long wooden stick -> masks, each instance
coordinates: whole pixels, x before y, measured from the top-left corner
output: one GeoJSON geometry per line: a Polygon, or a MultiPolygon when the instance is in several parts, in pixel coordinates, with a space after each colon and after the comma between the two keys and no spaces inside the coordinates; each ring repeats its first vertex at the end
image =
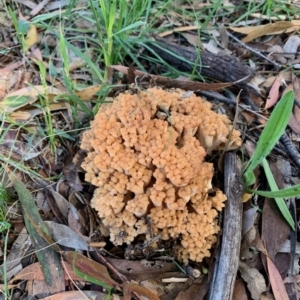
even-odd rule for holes
{"type": "Polygon", "coordinates": [[[224,216],[223,233],[221,247],[217,259],[212,283],[209,294],[209,300],[228,300],[232,299],[233,291],[237,273],[239,260],[241,239],[242,221],[242,196],[244,188],[242,174],[241,162],[237,155],[233,153],[226,153],[224,163],[225,193],[228,199],[224,211],[224,216]]]}

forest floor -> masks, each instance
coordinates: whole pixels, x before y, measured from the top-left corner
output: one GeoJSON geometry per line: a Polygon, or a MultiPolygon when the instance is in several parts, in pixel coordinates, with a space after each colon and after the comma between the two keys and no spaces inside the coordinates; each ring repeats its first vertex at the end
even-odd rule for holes
{"type": "MultiPolygon", "coordinates": [[[[300,2],[289,0],[259,1],[225,0],[190,1],[90,0],[51,1],[43,0],[8,0],[0,2],[0,133],[0,281],[0,299],[159,299],[163,300],[198,299],[300,299],[300,271],[299,267],[300,245],[299,225],[300,167],[300,51],[300,2]],[[218,214],[219,233],[213,236],[217,241],[210,250],[210,256],[184,264],[175,252],[183,239],[182,234],[161,242],[163,231],[154,231],[149,211],[141,218],[150,232],[139,235],[130,243],[117,243],[110,239],[100,208],[95,211],[91,202],[95,188],[87,179],[82,163],[89,151],[80,148],[85,133],[99,110],[104,110],[126,91],[139,97],[157,86],[173,92],[175,88],[185,90],[182,98],[195,94],[210,102],[215,112],[227,115],[234,128],[240,131],[241,145],[226,153],[218,147],[204,158],[214,166],[213,188],[206,193],[211,197],[220,189],[227,195],[226,209],[218,214]],[[146,241],[147,233],[152,237],[146,241]]],[[[175,128],[169,111],[158,104],[160,117],[175,128]]],[[[117,237],[123,241],[127,232],[120,230],[117,237]]]]}

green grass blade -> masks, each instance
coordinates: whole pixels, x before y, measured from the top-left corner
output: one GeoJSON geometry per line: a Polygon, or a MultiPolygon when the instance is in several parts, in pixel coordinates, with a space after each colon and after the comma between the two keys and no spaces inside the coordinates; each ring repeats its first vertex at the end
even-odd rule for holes
{"type": "Polygon", "coordinates": [[[255,183],[256,178],[254,172],[252,171],[248,171],[250,172],[246,172],[244,175],[244,181],[245,186],[249,186],[255,183]]]}
{"type": "Polygon", "coordinates": [[[259,191],[248,188],[246,190],[247,192],[254,193],[258,195],[267,197],[272,198],[278,197],[281,198],[285,198],[296,197],[300,196],[300,184],[288,188],[282,189],[278,191],[259,191]]]}
{"type": "Polygon", "coordinates": [[[143,25],[145,25],[145,22],[140,21],[133,23],[126,27],[121,29],[121,30],[111,35],[114,36],[124,32],[133,30],[134,29],[143,25]]]}
{"type": "Polygon", "coordinates": [[[270,152],[278,141],[281,136],[284,132],[290,118],[292,111],[294,100],[294,91],[289,91],[283,96],[274,109],[260,137],[256,148],[254,153],[245,168],[244,174],[247,178],[248,173],[252,172],[262,161],[270,152]]]}
{"type": "MultiPolygon", "coordinates": [[[[295,229],[295,224],[293,219],[288,208],[286,203],[283,198],[279,197],[274,197],[276,203],[283,216],[285,219],[293,229],[294,231],[295,229]]],[[[271,170],[268,163],[266,159],[263,159],[262,163],[268,182],[269,185],[271,189],[271,191],[277,191],[279,190],[276,183],[271,170]]]]}
{"type": "Polygon", "coordinates": [[[86,62],[89,67],[93,70],[100,80],[101,81],[103,81],[103,77],[99,69],[92,61],[88,56],[81,52],[81,51],[66,40],[65,41],[65,45],[79,57],[86,62]]]}

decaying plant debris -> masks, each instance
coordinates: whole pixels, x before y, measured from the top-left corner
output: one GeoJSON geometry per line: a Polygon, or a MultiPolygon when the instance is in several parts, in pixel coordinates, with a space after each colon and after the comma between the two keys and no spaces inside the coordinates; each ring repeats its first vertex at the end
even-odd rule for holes
{"type": "MultiPolygon", "coordinates": [[[[297,34],[300,29],[297,2],[265,1],[150,1],[58,1],[1,1],[0,8],[1,38],[0,43],[0,101],[1,118],[0,162],[1,168],[0,246],[1,271],[4,275],[0,287],[6,298],[74,299],[83,296],[102,299],[116,297],[157,300],[210,299],[288,299],[299,299],[299,233],[291,228],[272,199],[244,193],[241,171],[257,147],[261,134],[277,102],[289,90],[294,90],[295,104],[287,129],[266,160],[279,190],[300,183],[299,162],[300,121],[299,38],[297,34]],[[217,115],[222,122],[215,126],[207,120],[217,115]],[[198,114],[196,103],[208,109],[204,115],[198,114]],[[222,134],[212,135],[209,129],[222,134]],[[204,129],[204,121],[211,125],[204,129]]],[[[268,190],[270,186],[262,166],[254,169],[254,189],[268,190]]],[[[299,224],[299,206],[297,198],[287,201],[295,224],[299,224]]]]}

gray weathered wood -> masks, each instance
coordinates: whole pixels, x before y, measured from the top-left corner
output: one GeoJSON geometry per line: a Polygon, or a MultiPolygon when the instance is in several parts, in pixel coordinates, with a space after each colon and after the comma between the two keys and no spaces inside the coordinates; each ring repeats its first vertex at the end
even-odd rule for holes
{"type": "Polygon", "coordinates": [[[228,199],[224,211],[223,233],[220,251],[218,253],[213,279],[209,294],[209,300],[228,300],[232,299],[233,292],[238,266],[241,240],[242,218],[242,196],[244,188],[241,165],[240,159],[233,153],[226,153],[224,163],[225,193],[228,199]]]}
{"type": "Polygon", "coordinates": [[[252,93],[257,94],[257,92],[248,82],[255,72],[255,71],[246,65],[241,63],[237,58],[229,55],[219,55],[211,53],[205,50],[200,50],[200,56],[199,58],[195,49],[193,49],[171,43],[166,40],[156,37],[156,43],[148,43],[148,46],[166,61],[179,70],[191,72],[194,68],[195,62],[197,65],[197,71],[203,76],[215,79],[221,82],[236,82],[235,86],[252,93]],[[177,57],[183,58],[181,60],[177,57]]]}

